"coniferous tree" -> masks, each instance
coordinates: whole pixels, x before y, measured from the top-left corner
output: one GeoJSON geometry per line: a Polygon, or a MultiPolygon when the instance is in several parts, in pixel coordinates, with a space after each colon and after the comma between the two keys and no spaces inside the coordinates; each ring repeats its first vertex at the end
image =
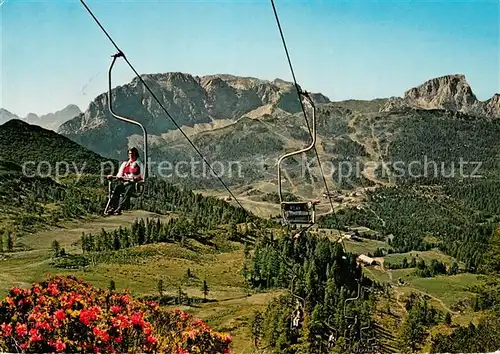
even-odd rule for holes
{"type": "Polygon", "coordinates": [[[242,268],[241,273],[245,281],[246,284],[247,281],[248,273],[248,269],[246,263],[243,263],[243,264],[242,268]]]}
{"type": "Polygon", "coordinates": [[[14,247],[14,241],[12,235],[13,234],[9,231],[8,230],[7,237],[7,248],[8,252],[12,252],[14,247]]]}
{"type": "Polygon", "coordinates": [[[161,299],[163,296],[164,288],[163,281],[161,278],[158,282],[157,287],[160,297],[161,299]]]}
{"type": "Polygon", "coordinates": [[[209,292],[209,289],[207,284],[206,279],[203,281],[202,292],[204,296],[204,300],[206,301],[206,298],[209,292]]]}
{"type": "Polygon", "coordinates": [[[418,319],[418,307],[414,306],[408,313],[405,318],[400,328],[399,337],[399,346],[402,351],[406,353],[406,352],[411,351],[412,353],[416,351],[423,338],[424,338],[425,330],[423,326],[418,319]]]}
{"type": "Polygon", "coordinates": [[[138,245],[142,245],[145,244],[146,238],[146,226],[144,220],[145,219],[140,219],[137,231],[137,243],[138,245]]]}
{"type": "Polygon", "coordinates": [[[446,312],[446,314],[444,318],[444,323],[449,326],[450,326],[452,322],[452,318],[450,312],[446,312]]]}
{"type": "Polygon", "coordinates": [[[182,303],[183,294],[181,286],[179,286],[178,289],[177,303],[180,304],[182,303]]]}
{"type": "Polygon", "coordinates": [[[245,241],[244,247],[244,251],[245,259],[248,259],[249,257],[250,252],[248,242],[245,241]]]}
{"type": "Polygon", "coordinates": [[[237,233],[237,228],[236,224],[232,221],[231,220],[229,227],[229,239],[233,239],[236,235],[237,233]]]}

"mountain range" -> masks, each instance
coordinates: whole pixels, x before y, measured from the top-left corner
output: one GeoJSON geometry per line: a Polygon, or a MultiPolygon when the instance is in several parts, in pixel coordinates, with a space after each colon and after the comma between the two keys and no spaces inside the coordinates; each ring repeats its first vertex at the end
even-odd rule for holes
{"type": "MultiPolygon", "coordinates": [[[[370,100],[350,100],[334,102],[321,93],[311,94],[316,105],[317,137],[316,149],[322,165],[320,170],[314,152],[285,160],[283,164],[283,185],[286,190],[304,196],[313,196],[325,191],[321,175],[325,174],[330,188],[354,188],[391,183],[397,177],[388,162],[399,160],[405,161],[426,156],[453,161],[466,154],[473,159],[478,156],[485,157],[487,173],[496,162],[495,157],[489,153],[498,144],[497,127],[500,116],[500,95],[496,94],[489,100],[482,102],[477,99],[464,75],[457,74],[434,78],[406,91],[402,97],[393,97],[370,100]],[[348,178],[343,177],[341,167],[347,162],[351,171],[348,178]],[[480,140],[472,140],[481,132],[480,140]],[[353,167],[360,171],[352,172],[353,167]]],[[[270,81],[224,74],[198,77],[183,73],[142,74],[144,80],[190,139],[208,161],[214,165],[227,183],[241,186],[261,192],[275,192],[277,182],[277,159],[285,152],[299,149],[309,144],[310,137],[293,83],[277,79],[270,81]]],[[[203,165],[199,156],[139,80],[135,78],[130,83],[113,88],[113,105],[117,113],[137,120],[146,126],[148,134],[148,150],[153,174],[159,174],[158,164],[163,161],[172,168],[166,176],[172,180],[200,188],[220,187],[219,182],[203,165]],[[184,164],[182,171],[172,169],[184,164]]],[[[58,133],[92,151],[108,158],[124,160],[129,146],[137,146],[142,153],[142,132],[138,127],[113,118],[107,108],[107,93],[102,93],[93,100],[85,112],[80,112],[75,105],[55,114],[67,111],[74,117],[59,125],[58,133]]],[[[307,112],[309,124],[312,112],[307,112]]]]}
{"type": "MultiPolygon", "coordinates": [[[[266,181],[276,188],[276,161],[284,152],[303,147],[311,141],[293,83],[277,79],[271,81],[228,75],[213,75],[200,77],[182,73],[145,74],[141,76],[172,116],[208,160],[218,162],[237,161],[244,177],[224,176],[229,183],[244,184],[266,181]]],[[[482,102],[477,99],[464,75],[456,74],[431,79],[406,91],[402,97],[393,97],[370,100],[352,100],[333,102],[320,92],[312,94],[317,110],[317,150],[323,165],[323,172],[333,177],[335,166],[347,159],[360,159],[361,173],[348,183],[353,185],[389,182],[388,169],[380,167],[382,163],[393,158],[399,152],[391,150],[405,133],[400,126],[413,116],[413,123],[430,116],[444,123],[464,115],[472,119],[490,121],[500,118],[500,95],[496,94],[489,100],[482,102]],[[367,162],[375,162],[377,167],[367,166],[367,162]],[[385,171],[385,177],[378,176],[385,171]]],[[[148,132],[150,158],[156,162],[167,161],[171,164],[200,158],[139,80],[135,78],[130,83],[113,88],[113,106],[118,113],[135,119],[144,124],[148,132]]],[[[142,133],[138,127],[114,119],[107,110],[107,93],[95,97],[88,110],[60,126],[59,133],[102,155],[120,159],[126,156],[126,149],[131,146],[142,147],[142,133]]],[[[303,193],[311,194],[320,178],[321,171],[317,165],[308,164],[307,172],[297,170],[301,159],[293,158],[284,162],[285,176],[291,189],[297,191],[307,185],[303,193]]],[[[219,183],[213,178],[196,178],[195,184],[219,183]]],[[[462,144],[456,137],[445,135],[450,144],[462,144]]],[[[315,158],[310,153],[307,158],[315,158]]]]}
{"type": "Polygon", "coordinates": [[[30,124],[34,124],[50,130],[57,131],[60,125],[69,120],[79,115],[81,111],[77,105],[71,104],[63,109],[54,113],[50,113],[43,115],[39,116],[33,113],[29,113],[26,117],[23,118],[16,115],[3,108],[0,108],[0,124],[6,123],[8,121],[12,119],[18,119],[26,122],[30,124]]]}

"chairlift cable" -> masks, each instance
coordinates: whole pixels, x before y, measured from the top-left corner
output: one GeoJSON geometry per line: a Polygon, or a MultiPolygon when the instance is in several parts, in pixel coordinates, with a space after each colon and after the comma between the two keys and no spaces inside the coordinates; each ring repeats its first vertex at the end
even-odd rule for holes
{"type": "MultiPolygon", "coordinates": [[[[293,78],[295,87],[298,95],[301,107],[311,138],[313,138],[305,110],[305,108],[300,97],[302,91],[299,86],[296,79],[295,74],[284,36],[275,4],[274,5],[274,0],[270,0],[272,6],[276,21],[280,34],[282,42],[285,52],[291,73],[293,78]]],[[[337,216],[335,213],[333,203],[331,199],[330,193],[323,170],[319,156],[317,151],[316,146],[313,146],[321,173],[325,187],[326,192],[331,206],[332,212],[339,228],[340,225],[337,216]]],[[[339,229],[337,228],[339,235],[339,241],[340,239],[345,253],[346,249],[344,241],[339,229]]]]}
{"type": "Polygon", "coordinates": [[[188,141],[190,144],[208,166],[229,193],[234,199],[241,208],[248,214],[250,214],[242,205],[237,199],[219,175],[215,171],[198,149],[185,133],[156,96],[126,57],[112,38],[104,28],[99,21],[86,4],[84,0],[80,0],[80,1],[104,33],[114,46],[119,53],[123,54],[123,58],[136,75],[137,77],[146,88],[155,100],[178,129],[188,141]]]}

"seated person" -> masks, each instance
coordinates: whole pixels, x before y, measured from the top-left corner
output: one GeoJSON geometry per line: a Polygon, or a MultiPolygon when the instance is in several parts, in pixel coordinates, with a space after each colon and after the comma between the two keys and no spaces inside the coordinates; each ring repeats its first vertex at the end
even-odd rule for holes
{"type": "Polygon", "coordinates": [[[137,160],[139,156],[138,150],[134,147],[128,151],[129,160],[122,163],[116,176],[105,176],[108,180],[114,179],[124,182],[118,184],[115,188],[111,196],[104,214],[108,215],[112,213],[115,215],[120,215],[124,205],[128,205],[130,198],[134,190],[136,183],[142,179],[140,168],[137,160]],[[120,200],[120,195],[122,196],[120,200]]]}

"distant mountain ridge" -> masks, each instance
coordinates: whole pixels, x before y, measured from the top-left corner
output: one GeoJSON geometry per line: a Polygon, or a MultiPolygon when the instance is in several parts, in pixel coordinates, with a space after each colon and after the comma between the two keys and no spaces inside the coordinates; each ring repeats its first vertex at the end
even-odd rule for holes
{"type": "MultiPolygon", "coordinates": [[[[239,77],[225,74],[219,75],[195,76],[178,72],[142,75],[143,79],[149,86],[178,124],[190,126],[200,123],[209,123],[215,120],[226,119],[236,120],[261,107],[269,105],[291,113],[299,112],[301,110],[294,84],[278,79],[270,81],[247,77],[239,77]]],[[[58,132],[98,152],[107,152],[110,146],[124,148],[127,138],[133,134],[142,134],[138,127],[125,124],[113,118],[108,111],[107,102],[107,93],[103,93],[95,98],[86,112],[61,125],[58,132]]],[[[136,119],[145,125],[148,132],[153,135],[160,135],[176,128],[139,80],[135,77],[131,82],[113,89],[113,104],[117,113],[136,119]]],[[[330,100],[320,93],[312,95],[318,103],[326,103],[330,100]]]]}
{"type": "MultiPolygon", "coordinates": [[[[472,162],[479,158],[484,162],[484,174],[495,175],[500,162],[491,151],[500,139],[498,132],[499,116],[498,95],[485,102],[478,101],[463,75],[449,75],[430,80],[405,92],[403,97],[333,102],[320,92],[312,95],[316,103],[317,139],[316,146],[323,170],[318,167],[314,152],[285,160],[283,164],[283,186],[286,191],[302,197],[316,197],[324,191],[324,185],[318,176],[325,175],[332,189],[348,189],[393,184],[397,179],[390,167],[384,167],[386,162],[419,160],[423,154],[448,163],[467,155],[472,162]],[[340,170],[345,162],[357,171],[345,179],[340,170]]],[[[310,143],[310,137],[293,83],[277,79],[272,81],[229,75],[211,75],[200,77],[182,73],[147,74],[142,77],[202,154],[217,169],[224,168],[223,178],[227,183],[267,193],[274,192],[277,186],[277,159],[285,153],[305,147],[310,143]]],[[[207,188],[220,187],[220,183],[201,161],[198,155],[137,78],[129,83],[113,88],[113,105],[119,114],[136,119],[145,125],[148,132],[148,154],[151,175],[156,175],[161,170],[159,163],[168,162],[165,178],[190,188],[207,188]]],[[[89,106],[87,110],[62,125],[58,132],[65,137],[65,143],[71,141],[97,154],[119,160],[126,159],[126,149],[133,145],[139,148],[142,161],[142,131],[136,126],[122,122],[112,117],[108,110],[107,93],[101,93],[89,106]]],[[[66,158],[58,143],[61,137],[56,134],[50,138],[46,135],[42,143],[29,144],[32,151],[40,146],[57,151],[59,160],[66,158]]],[[[31,137],[23,137],[11,151],[15,155],[26,146],[31,137]]],[[[68,145],[68,150],[77,149],[68,145]]]]}
{"type": "Polygon", "coordinates": [[[54,113],[50,113],[40,116],[33,113],[29,113],[26,117],[22,118],[12,113],[5,109],[0,108],[0,124],[3,124],[7,122],[12,119],[17,119],[22,120],[30,124],[34,124],[50,130],[57,131],[60,125],[69,120],[77,116],[82,113],[78,106],[71,104],[62,109],[54,113]]]}

